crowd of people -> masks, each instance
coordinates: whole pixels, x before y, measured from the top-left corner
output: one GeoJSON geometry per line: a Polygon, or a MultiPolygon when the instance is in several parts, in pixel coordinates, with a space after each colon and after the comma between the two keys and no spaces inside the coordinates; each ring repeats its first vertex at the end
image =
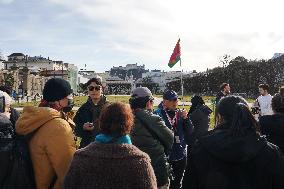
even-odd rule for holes
{"type": "MultiPolygon", "coordinates": [[[[280,87],[279,91],[273,97],[269,93],[269,86],[265,84],[259,85],[260,96],[256,100],[251,109],[246,100],[241,97],[230,94],[230,85],[224,82],[220,87],[220,91],[217,95],[215,111],[210,109],[201,96],[195,95],[191,98],[191,106],[189,110],[178,107],[179,96],[174,90],[168,90],[164,92],[162,101],[155,110],[154,103],[154,98],[150,90],[145,87],[139,87],[133,90],[129,99],[129,104],[118,102],[110,103],[104,95],[101,81],[95,77],[86,82],[88,93],[88,100],[79,108],[74,117],[69,113],[73,106],[72,88],[68,82],[59,78],[52,78],[44,85],[43,98],[39,107],[25,107],[21,115],[11,107],[12,99],[7,93],[0,91],[0,98],[5,99],[0,117],[0,188],[5,188],[70,189],[80,188],[85,189],[128,189],[214,189],[284,189],[284,87],[280,87]],[[19,138],[24,138],[23,142],[26,142],[32,170],[33,180],[30,186],[24,187],[26,175],[20,171],[25,169],[19,161],[24,162],[24,158],[15,158],[15,151],[19,150],[19,138]],[[210,129],[210,116],[214,111],[216,127],[210,129]],[[252,113],[260,115],[257,120],[252,113]],[[78,137],[81,143],[77,148],[78,137]]],[[[24,157],[21,153],[18,157],[24,157]]]]}

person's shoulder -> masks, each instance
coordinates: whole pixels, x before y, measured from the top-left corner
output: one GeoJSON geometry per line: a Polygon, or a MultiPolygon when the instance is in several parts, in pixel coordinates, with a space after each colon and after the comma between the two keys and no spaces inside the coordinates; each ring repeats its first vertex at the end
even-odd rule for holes
{"type": "Polygon", "coordinates": [[[56,134],[68,132],[72,131],[72,129],[68,121],[62,118],[58,117],[56,118],[54,118],[42,126],[43,128],[47,128],[44,130],[49,130],[46,132],[58,133],[56,134]]]}

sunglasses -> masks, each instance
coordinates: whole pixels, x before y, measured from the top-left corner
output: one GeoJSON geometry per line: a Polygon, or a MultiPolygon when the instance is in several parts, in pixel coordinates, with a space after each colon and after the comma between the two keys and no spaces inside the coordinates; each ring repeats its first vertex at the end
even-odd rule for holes
{"type": "Polygon", "coordinates": [[[95,89],[97,91],[99,91],[101,88],[101,86],[99,85],[95,86],[89,86],[88,89],[89,91],[93,91],[95,89]]]}

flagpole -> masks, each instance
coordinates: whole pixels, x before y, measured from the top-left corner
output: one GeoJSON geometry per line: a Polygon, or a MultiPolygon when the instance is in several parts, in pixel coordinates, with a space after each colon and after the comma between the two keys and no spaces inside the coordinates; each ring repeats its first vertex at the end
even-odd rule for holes
{"type": "Polygon", "coordinates": [[[181,62],[181,58],[180,60],[181,74],[181,88],[182,98],[182,102],[183,110],[185,105],[184,100],[184,93],[183,80],[183,71],[181,62]]]}

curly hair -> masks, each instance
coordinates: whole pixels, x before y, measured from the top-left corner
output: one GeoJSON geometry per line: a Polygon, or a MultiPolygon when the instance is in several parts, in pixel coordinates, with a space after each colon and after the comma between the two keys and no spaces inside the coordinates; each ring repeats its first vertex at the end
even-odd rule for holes
{"type": "Polygon", "coordinates": [[[120,136],[125,135],[130,133],[133,125],[134,123],[134,117],[131,109],[129,105],[124,104],[120,102],[116,102],[106,106],[102,111],[102,112],[99,119],[99,126],[101,133],[109,135],[118,135],[120,136]]]}
{"type": "Polygon", "coordinates": [[[280,86],[279,93],[277,93],[273,96],[272,101],[272,110],[277,113],[284,113],[284,86],[282,86],[281,88],[280,86]]]}

